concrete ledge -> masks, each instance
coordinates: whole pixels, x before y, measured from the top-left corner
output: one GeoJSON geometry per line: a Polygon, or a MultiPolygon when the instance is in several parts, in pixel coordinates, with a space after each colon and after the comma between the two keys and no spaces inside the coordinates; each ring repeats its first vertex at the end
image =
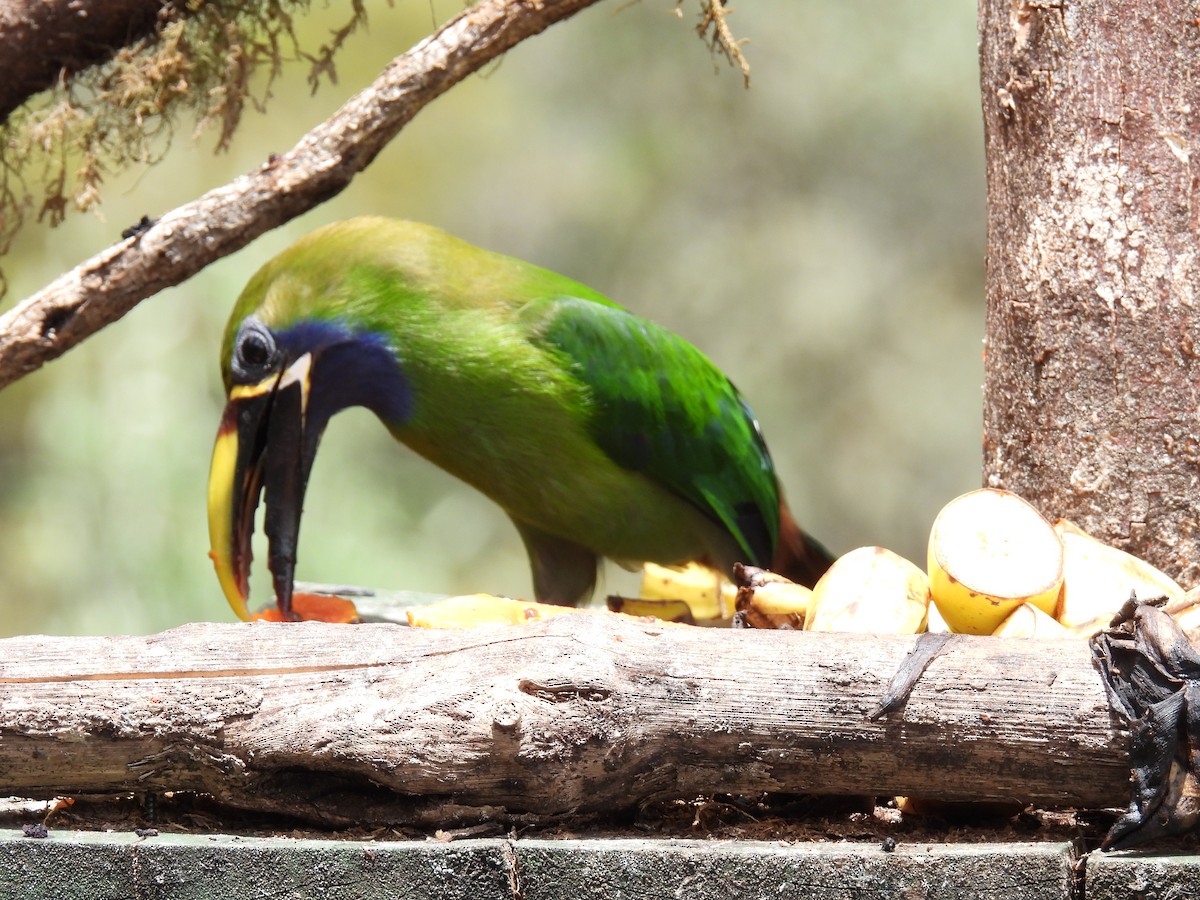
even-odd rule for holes
{"type": "Polygon", "coordinates": [[[81,832],[70,832],[60,837],[41,839],[26,838],[18,831],[0,831],[0,896],[7,898],[47,898],[56,896],[68,900],[91,898],[95,900],[123,900],[136,895],[131,864],[136,836],[81,832]]]}
{"type": "Polygon", "coordinates": [[[1012,898],[1018,900],[1070,897],[1073,849],[1066,843],[974,844],[902,844],[890,853],[876,845],[847,843],[784,845],[774,843],[652,839],[598,840],[468,840],[444,844],[428,842],[371,842],[167,834],[143,839],[131,834],[54,832],[46,839],[25,838],[19,831],[0,831],[0,896],[8,900],[228,900],[244,897],[379,900],[398,897],[455,900],[581,900],[585,898],[684,897],[694,900],[735,897],[872,898],[1012,898]]]}
{"type": "Polygon", "coordinates": [[[785,845],[767,842],[726,842],[649,840],[516,841],[524,900],[661,897],[720,898],[796,897],[806,900],[920,898],[935,900],[982,898],[998,900],[1060,900],[1070,896],[1072,847],[1064,843],[979,844],[902,844],[887,853],[876,844],[841,843],[785,845]]]}
{"type": "Polygon", "coordinates": [[[0,896],[6,900],[233,900],[240,898],[328,898],[332,900],[390,900],[397,897],[484,900],[511,898],[512,852],[506,841],[495,840],[448,843],[408,842],[384,843],[168,834],[144,839],[130,834],[54,832],[46,839],[28,839],[19,832],[0,831],[0,896]]]}
{"type": "Polygon", "coordinates": [[[1126,851],[1108,854],[1094,853],[1088,857],[1086,868],[1086,897],[1090,900],[1180,900],[1200,897],[1200,856],[1180,853],[1158,855],[1140,851],[1126,851]]]}
{"type": "Polygon", "coordinates": [[[396,898],[451,900],[567,900],[676,897],[703,900],[719,898],[798,897],[808,900],[907,898],[927,900],[1149,900],[1200,897],[1200,855],[1130,852],[1088,855],[1084,894],[1073,893],[1074,850],[1069,843],[900,844],[890,853],[873,843],[781,844],[768,842],[655,839],[529,840],[486,839],[451,842],[374,842],[167,834],[143,839],[133,834],[54,831],[46,839],[25,838],[20,831],[0,830],[0,899],[11,900],[225,900],[254,897],[263,900],[380,900],[396,898]]]}

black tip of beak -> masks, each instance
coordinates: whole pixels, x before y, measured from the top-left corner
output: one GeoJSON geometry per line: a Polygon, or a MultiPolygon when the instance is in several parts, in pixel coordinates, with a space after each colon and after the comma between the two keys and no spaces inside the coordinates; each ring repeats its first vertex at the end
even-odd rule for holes
{"type": "Polygon", "coordinates": [[[266,427],[266,465],[263,479],[266,509],[263,529],[269,540],[268,566],[272,574],[277,606],[284,620],[293,620],[292,599],[299,530],[306,488],[319,436],[310,434],[305,426],[306,387],[301,383],[294,381],[275,390],[269,420],[266,427]]]}

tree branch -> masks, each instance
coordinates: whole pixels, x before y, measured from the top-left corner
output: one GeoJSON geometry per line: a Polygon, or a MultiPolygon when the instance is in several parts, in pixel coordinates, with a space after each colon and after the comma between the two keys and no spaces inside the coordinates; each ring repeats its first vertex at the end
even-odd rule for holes
{"type": "Polygon", "coordinates": [[[253,239],[338,194],[426,104],[521,41],[597,2],[593,0],[482,0],[391,63],[371,86],[350,100],[328,120],[310,131],[290,152],[270,157],[261,167],[166,214],[146,230],[102,251],[0,316],[0,388],[33,371],[131,310],[139,301],[192,276],[211,263],[249,244],[253,239]]]}
{"type": "Polygon", "coordinates": [[[1115,720],[1086,642],[1049,642],[956,636],[917,679],[906,701],[877,721],[869,717],[917,639],[908,636],[704,629],[576,612],[524,626],[436,631],[389,625],[191,625],[148,637],[73,638],[30,636],[0,640],[0,794],[35,798],[74,793],[177,790],[206,791],[230,806],[295,815],[328,825],[407,822],[438,826],[479,817],[630,809],[645,801],[718,793],[786,792],[1016,801],[1092,808],[1124,806],[1130,797],[1129,733],[1115,720]]]}

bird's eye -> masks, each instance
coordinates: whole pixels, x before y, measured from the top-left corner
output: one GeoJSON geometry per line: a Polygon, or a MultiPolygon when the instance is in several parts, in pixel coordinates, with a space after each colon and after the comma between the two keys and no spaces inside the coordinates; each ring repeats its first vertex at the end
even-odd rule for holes
{"type": "Polygon", "coordinates": [[[266,369],[273,361],[276,354],[276,346],[272,334],[260,323],[254,320],[248,320],[243,326],[238,335],[235,347],[235,368],[246,374],[252,374],[266,369]]]}

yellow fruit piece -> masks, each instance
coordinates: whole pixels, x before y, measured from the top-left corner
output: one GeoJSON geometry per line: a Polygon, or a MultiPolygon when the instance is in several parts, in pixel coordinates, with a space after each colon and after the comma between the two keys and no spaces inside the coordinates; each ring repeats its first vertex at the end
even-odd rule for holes
{"type": "Polygon", "coordinates": [[[805,631],[914,634],[925,630],[930,598],[930,585],[925,573],[912,563],[891,551],[881,547],[862,547],[839,558],[814,586],[811,604],[805,622],[805,631]]]}
{"type": "Polygon", "coordinates": [[[1193,587],[1177,602],[1168,603],[1165,609],[1175,620],[1178,626],[1187,633],[1190,640],[1197,642],[1197,631],[1200,627],[1200,587],[1193,587]]]}
{"type": "Polygon", "coordinates": [[[797,615],[803,618],[807,616],[812,600],[813,591],[805,586],[786,580],[780,576],[780,580],[765,583],[753,589],[753,607],[766,615],[797,615]]]}
{"type": "Polygon", "coordinates": [[[672,622],[688,624],[696,624],[691,607],[681,600],[631,598],[611,595],[607,598],[608,611],[638,617],[650,617],[672,622]]]}
{"type": "Polygon", "coordinates": [[[812,590],[770,571],[751,567],[742,567],[742,584],[737,593],[736,608],[744,627],[770,629],[802,629],[812,600],[812,590]]]}
{"type": "Polygon", "coordinates": [[[1131,591],[1135,591],[1139,599],[1145,600],[1165,595],[1173,602],[1183,599],[1184,591],[1172,578],[1142,559],[1097,540],[1068,520],[1058,519],[1053,526],[1060,535],[1064,550],[1064,582],[1056,613],[1058,621],[1068,627],[1077,627],[1096,619],[1108,620],[1129,598],[1131,591]]]}
{"type": "Polygon", "coordinates": [[[1056,620],[1032,604],[1026,603],[1017,607],[1001,624],[993,633],[996,637],[1007,637],[1045,640],[1068,639],[1075,636],[1056,620]]]}
{"type": "Polygon", "coordinates": [[[1052,615],[1055,609],[1063,578],[1063,548],[1058,533],[1038,511],[1014,493],[993,489],[983,489],[964,494],[945,505],[934,522],[929,542],[928,569],[933,601],[952,632],[990,635],[1015,608],[1027,602],[1052,615]]]}
{"type": "MultiPolygon", "coordinates": [[[[692,618],[696,621],[729,620],[733,615],[737,591],[732,583],[715,570],[697,563],[689,563],[682,567],[668,567],[650,563],[644,563],[640,597],[644,600],[667,600],[682,601],[691,612],[692,618]]],[[[636,613],[627,601],[621,611],[630,614],[658,615],[654,612],[636,613]]]]}
{"type": "Polygon", "coordinates": [[[405,610],[409,625],[414,627],[442,629],[475,627],[485,625],[514,625],[528,623],[558,615],[580,612],[573,608],[482,594],[475,594],[445,598],[427,606],[415,607],[405,610]]]}

